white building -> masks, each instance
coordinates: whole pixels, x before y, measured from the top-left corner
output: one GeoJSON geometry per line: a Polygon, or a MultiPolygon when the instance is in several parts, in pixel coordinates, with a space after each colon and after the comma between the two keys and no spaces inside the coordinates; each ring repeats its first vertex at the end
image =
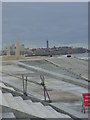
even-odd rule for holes
{"type": "Polygon", "coordinates": [[[19,42],[19,38],[17,38],[16,43],[16,57],[19,58],[20,54],[20,47],[19,42]]]}

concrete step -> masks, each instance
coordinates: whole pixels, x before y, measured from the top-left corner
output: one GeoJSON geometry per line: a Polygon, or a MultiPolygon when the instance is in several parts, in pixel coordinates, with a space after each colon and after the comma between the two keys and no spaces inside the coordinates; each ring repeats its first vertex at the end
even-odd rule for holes
{"type": "Polygon", "coordinates": [[[53,114],[59,117],[60,115],[60,113],[59,113],[53,109],[53,108],[49,106],[45,106],[46,108],[47,109],[51,111],[52,113],[53,114]]]}
{"type": "Polygon", "coordinates": [[[48,112],[48,110],[46,110],[45,106],[44,106],[39,102],[32,102],[32,104],[29,100],[25,100],[26,103],[32,107],[34,108],[32,109],[35,109],[40,112],[41,115],[42,113],[42,112],[46,114],[47,117],[47,114],[51,112],[50,111],[48,112]]]}
{"type": "Polygon", "coordinates": [[[11,112],[7,112],[9,113],[0,113],[2,114],[2,118],[16,118],[14,114],[11,112]]]}
{"type": "Polygon", "coordinates": [[[0,113],[0,120],[2,120],[2,113],[0,113]]]}
{"type": "Polygon", "coordinates": [[[51,107],[49,106],[47,106],[47,107],[43,105],[39,102],[38,103],[34,103],[35,107],[37,104],[37,107],[41,107],[43,109],[43,113],[44,112],[47,114],[48,118],[58,118],[59,116],[59,114],[58,116],[53,108],[49,109],[47,109],[51,107]],[[53,113],[52,110],[51,109],[53,109],[53,113]]]}
{"type": "MultiPolygon", "coordinates": [[[[43,106],[40,102],[33,102],[31,103],[31,101],[28,100],[23,100],[21,97],[15,97],[15,99],[16,99],[21,102],[20,103],[22,103],[22,105],[24,105],[25,109],[27,108],[28,105],[30,111],[30,108],[32,108],[32,110],[34,110],[34,112],[35,114],[32,115],[36,115],[38,111],[38,115],[37,115],[38,117],[43,117],[42,115],[44,115],[45,116],[45,118],[59,118],[60,117],[60,115],[55,114],[55,112],[54,113],[51,112],[52,111],[46,108],[45,108],[45,106],[43,106]],[[24,103],[24,102],[26,102],[24,103]],[[25,104],[25,103],[27,103],[25,104]],[[28,104],[26,105],[26,104],[28,104]],[[36,112],[35,112],[36,111],[36,112]]],[[[55,111],[55,110],[52,110],[55,111]]],[[[59,113],[58,114],[59,114],[59,113]]]]}
{"type": "Polygon", "coordinates": [[[57,118],[61,116],[59,114],[58,116],[59,112],[57,115],[54,109],[52,108],[54,112],[50,111],[52,110],[47,108],[51,106],[49,106],[47,107],[43,105],[39,102],[32,102],[32,104],[28,102],[26,103],[31,106],[31,105],[36,108],[37,106],[38,111],[40,111],[46,114],[47,118],[57,118]]]}
{"type": "Polygon", "coordinates": [[[40,111],[39,111],[37,106],[33,106],[30,102],[30,105],[25,102],[21,97],[14,97],[15,101],[18,102],[19,105],[21,106],[25,113],[38,117],[43,118],[47,117],[46,116],[42,110],[40,111]]]}
{"type": "Polygon", "coordinates": [[[1,89],[0,91],[0,105],[6,106],[9,107],[9,106],[6,100],[3,95],[1,89]]]}
{"type": "Polygon", "coordinates": [[[24,111],[21,106],[20,108],[20,104],[19,106],[18,102],[15,101],[14,98],[11,93],[5,93],[2,95],[7,102],[8,106],[13,109],[20,110],[18,111],[24,112],[24,111]]]}
{"type": "Polygon", "coordinates": [[[52,113],[53,114],[57,116],[59,118],[71,118],[69,116],[62,113],[60,113],[55,110],[51,107],[50,106],[46,106],[46,108],[50,110],[52,113]]]}
{"type": "Polygon", "coordinates": [[[49,106],[45,106],[39,102],[33,102],[30,100],[23,100],[20,96],[18,97],[11,96],[13,95],[10,93],[6,93],[2,94],[0,90],[0,95],[2,95],[2,99],[3,99],[2,105],[4,105],[11,108],[25,113],[31,115],[42,118],[71,118],[69,116],[59,113],[53,109],[53,108],[49,106]]]}
{"type": "MultiPolygon", "coordinates": [[[[25,102],[21,97],[13,97],[11,93],[5,93],[2,95],[3,97],[6,101],[7,102],[7,106],[13,109],[15,109],[28,114],[39,117],[44,118],[46,118],[46,115],[48,117],[46,113],[45,115],[45,111],[41,111],[43,110],[41,106],[40,108],[40,105],[37,103],[33,104],[35,103],[33,103],[29,105],[26,103],[25,102]]],[[[4,103],[5,105],[5,102],[4,103]]]]}
{"type": "Polygon", "coordinates": [[[0,89],[0,105],[2,105],[2,93],[0,89]]]}
{"type": "Polygon", "coordinates": [[[32,101],[30,100],[23,100],[28,104],[32,104],[32,101]]]}
{"type": "Polygon", "coordinates": [[[9,107],[7,100],[5,99],[3,95],[2,96],[2,105],[8,107],[9,107]]]}
{"type": "Polygon", "coordinates": [[[9,87],[0,82],[0,87],[5,88],[10,90],[15,91],[12,87],[9,87]]]}

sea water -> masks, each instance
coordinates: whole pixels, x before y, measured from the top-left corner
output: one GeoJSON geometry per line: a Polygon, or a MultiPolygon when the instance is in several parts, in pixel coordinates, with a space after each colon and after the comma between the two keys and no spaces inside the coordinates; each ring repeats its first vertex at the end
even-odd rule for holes
{"type": "Polygon", "coordinates": [[[78,54],[72,54],[73,56],[78,58],[81,59],[88,60],[89,56],[88,57],[88,53],[80,53],[78,54]]]}

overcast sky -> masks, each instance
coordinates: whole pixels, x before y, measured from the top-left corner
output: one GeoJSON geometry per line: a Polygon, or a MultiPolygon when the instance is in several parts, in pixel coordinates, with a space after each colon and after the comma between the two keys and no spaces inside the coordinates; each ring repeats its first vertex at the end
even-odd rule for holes
{"type": "Polygon", "coordinates": [[[15,43],[17,36],[19,36],[20,40],[20,42],[26,44],[24,45],[31,48],[40,47],[46,47],[46,40],[49,40],[50,47],[64,45],[68,44],[71,45],[80,46],[78,45],[86,46],[88,43],[88,3],[48,3],[50,2],[44,3],[24,3],[20,2],[22,3],[3,3],[3,9],[2,24],[3,46],[7,45],[5,44],[10,44],[15,43]]]}
{"type": "Polygon", "coordinates": [[[7,2],[89,2],[89,0],[2,0],[0,1],[7,2]]]}

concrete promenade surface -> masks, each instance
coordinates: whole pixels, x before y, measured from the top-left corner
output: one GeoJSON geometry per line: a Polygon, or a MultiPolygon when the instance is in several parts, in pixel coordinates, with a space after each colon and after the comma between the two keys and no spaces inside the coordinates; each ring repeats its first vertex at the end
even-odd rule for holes
{"type": "Polygon", "coordinates": [[[61,103],[52,103],[50,104],[59,110],[65,111],[65,112],[74,118],[79,118],[83,119],[88,118],[88,111],[87,109],[85,115],[82,111],[81,113],[82,109],[82,106],[81,108],[82,103],[76,103],[72,104],[68,103],[64,103],[60,102],[61,103]]]}
{"type": "MultiPolygon", "coordinates": [[[[82,108],[82,94],[84,93],[88,93],[88,77],[87,79],[88,73],[88,61],[84,60],[81,60],[77,58],[71,57],[73,58],[59,57],[51,57],[53,58],[45,57],[40,57],[37,59],[32,59],[13,61],[7,61],[2,62],[2,69],[0,72],[1,74],[3,71],[3,77],[1,78],[2,80],[5,84],[2,85],[0,84],[3,88],[12,90],[13,91],[18,90],[16,91],[22,92],[22,74],[23,74],[28,77],[27,91],[28,95],[32,96],[41,100],[44,100],[43,92],[43,88],[40,84],[41,82],[40,75],[44,75],[45,77],[45,81],[46,87],[50,96],[52,102],[50,105],[61,111],[65,112],[67,115],[78,118],[88,118],[88,113],[87,109],[85,114],[81,112],[82,108]]],[[[22,100],[17,98],[16,98],[15,100],[22,100]]],[[[10,114],[13,116],[12,112],[8,114],[10,114]]],[[[49,108],[48,108],[49,110],[51,109],[49,108]]],[[[40,115],[39,112],[38,115],[40,115]]],[[[45,117],[44,114],[43,117],[45,117]]]]}

